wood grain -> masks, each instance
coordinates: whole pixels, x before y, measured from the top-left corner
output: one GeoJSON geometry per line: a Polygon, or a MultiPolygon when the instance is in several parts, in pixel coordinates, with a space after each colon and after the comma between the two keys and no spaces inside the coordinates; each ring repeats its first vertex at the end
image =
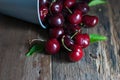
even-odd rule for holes
{"type": "Polygon", "coordinates": [[[24,22],[10,17],[5,16],[0,14],[0,80],[51,80],[52,77],[51,72],[51,57],[48,55],[46,55],[43,53],[36,54],[30,57],[26,57],[25,54],[28,50],[29,49],[29,45],[28,44],[29,40],[31,40],[35,38],[45,39],[46,38],[42,35],[45,34],[45,31],[39,28],[40,26],[24,22]]]}
{"type": "Polygon", "coordinates": [[[89,29],[84,30],[84,32],[91,33],[96,33],[107,36],[108,38],[108,40],[106,41],[95,43],[90,45],[88,48],[84,49],[85,54],[84,58],[80,61],[75,63],[71,63],[67,62],[66,63],[67,57],[65,57],[67,54],[63,52],[61,52],[61,54],[53,56],[53,80],[120,80],[120,31],[119,33],[120,27],[119,28],[120,18],[120,11],[118,7],[119,7],[120,1],[116,0],[109,0],[107,4],[103,5],[95,6],[97,7],[92,7],[90,12],[89,14],[95,15],[99,17],[99,23],[95,28],[89,29]]]}

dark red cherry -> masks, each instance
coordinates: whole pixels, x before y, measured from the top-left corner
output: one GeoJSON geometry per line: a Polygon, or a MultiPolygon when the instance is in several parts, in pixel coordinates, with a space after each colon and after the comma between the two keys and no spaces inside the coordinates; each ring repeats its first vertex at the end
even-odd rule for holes
{"type": "Polygon", "coordinates": [[[82,20],[82,12],[81,11],[76,9],[68,18],[69,22],[72,24],[80,24],[82,20]]]}
{"type": "Polygon", "coordinates": [[[72,50],[69,54],[69,56],[70,60],[75,62],[81,60],[84,55],[82,48],[80,46],[76,45],[75,47],[74,45],[74,49],[76,50],[72,50]],[[78,51],[77,52],[77,50],[78,50],[78,51]]]}
{"type": "Polygon", "coordinates": [[[48,6],[48,2],[49,4],[48,0],[39,0],[40,7],[41,5],[45,5],[48,6]]]}
{"type": "Polygon", "coordinates": [[[75,3],[73,10],[74,9],[80,9],[78,10],[82,11],[83,14],[85,14],[89,11],[89,7],[87,3],[85,2],[79,2],[75,3]]]}
{"type": "Polygon", "coordinates": [[[49,23],[51,26],[52,27],[62,27],[64,23],[64,18],[62,14],[60,13],[53,15],[49,18],[49,23]]]}
{"type": "Polygon", "coordinates": [[[89,45],[90,41],[89,35],[87,33],[83,34],[79,33],[76,35],[75,34],[74,41],[75,39],[75,44],[77,44],[81,46],[83,48],[85,48],[89,45]]]}
{"type": "Polygon", "coordinates": [[[78,25],[77,25],[70,24],[66,25],[65,29],[65,33],[68,34],[74,34],[76,32],[81,32],[81,27],[78,25]]]}
{"type": "Polygon", "coordinates": [[[81,27],[78,25],[73,25],[75,26],[71,27],[70,31],[74,32],[73,33],[77,32],[81,32],[81,27]]]}
{"type": "Polygon", "coordinates": [[[45,51],[49,54],[54,54],[58,53],[60,49],[60,45],[57,39],[53,38],[52,38],[48,40],[45,45],[45,51]]]}
{"type": "Polygon", "coordinates": [[[57,2],[53,2],[51,6],[50,7],[51,12],[54,13],[58,13],[62,12],[63,7],[62,3],[57,2]]]}
{"type": "Polygon", "coordinates": [[[69,8],[73,6],[76,1],[77,0],[65,0],[64,2],[64,6],[69,8]]]}
{"type": "Polygon", "coordinates": [[[55,28],[50,28],[49,30],[49,34],[51,38],[60,38],[64,33],[64,29],[60,27],[53,27],[55,28]]]}
{"type": "Polygon", "coordinates": [[[77,44],[72,45],[70,48],[72,51],[78,52],[81,52],[81,46],[77,44]]]}
{"type": "Polygon", "coordinates": [[[97,25],[98,21],[98,17],[96,16],[84,15],[82,21],[85,26],[86,24],[86,27],[90,28],[88,27],[93,27],[97,25]]]}
{"type": "Polygon", "coordinates": [[[40,18],[43,22],[48,13],[48,9],[45,5],[41,5],[39,9],[40,17],[40,18]]]}
{"type": "Polygon", "coordinates": [[[64,39],[64,43],[69,49],[74,43],[74,42],[69,35],[65,35],[64,39]]]}

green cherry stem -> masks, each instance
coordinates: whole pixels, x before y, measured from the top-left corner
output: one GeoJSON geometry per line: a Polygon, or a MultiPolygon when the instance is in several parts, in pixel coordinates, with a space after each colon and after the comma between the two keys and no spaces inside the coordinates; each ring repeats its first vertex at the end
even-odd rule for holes
{"type": "Polygon", "coordinates": [[[62,44],[66,50],[67,49],[69,51],[73,51],[67,47],[64,42],[65,35],[63,35],[62,40],[62,44]]]}
{"type": "Polygon", "coordinates": [[[76,31],[71,37],[72,40],[74,37],[79,31],[76,31]]]}
{"type": "Polygon", "coordinates": [[[89,35],[90,37],[90,43],[101,41],[103,41],[107,40],[107,37],[102,35],[96,34],[91,34],[89,35]]]}
{"type": "Polygon", "coordinates": [[[72,14],[72,12],[66,5],[65,8],[70,12],[68,13],[72,14]]]}

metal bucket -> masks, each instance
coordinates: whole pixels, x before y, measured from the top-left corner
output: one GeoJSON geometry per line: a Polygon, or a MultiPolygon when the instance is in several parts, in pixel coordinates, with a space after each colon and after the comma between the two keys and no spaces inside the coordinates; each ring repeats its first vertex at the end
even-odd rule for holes
{"type": "Polygon", "coordinates": [[[0,0],[0,13],[1,13],[11,16],[16,17],[16,18],[24,20],[30,22],[38,24],[40,24],[42,28],[46,28],[42,23],[41,18],[40,20],[39,9],[39,0],[0,0]]]}

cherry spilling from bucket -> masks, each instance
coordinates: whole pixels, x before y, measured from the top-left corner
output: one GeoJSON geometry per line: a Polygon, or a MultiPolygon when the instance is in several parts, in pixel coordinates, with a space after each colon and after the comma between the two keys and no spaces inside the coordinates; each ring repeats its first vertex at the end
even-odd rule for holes
{"type": "Polygon", "coordinates": [[[104,36],[99,35],[95,34],[90,34],[82,32],[83,29],[87,28],[91,28],[95,27],[98,23],[99,20],[97,16],[93,15],[89,15],[90,8],[89,4],[90,2],[90,5],[95,5],[95,1],[97,1],[96,4],[100,3],[101,0],[79,0],[81,1],[75,0],[55,0],[51,2],[48,2],[48,0],[40,0],[40,6],[39,10],[40,14],[40,19],[41,19],[43,23],[48,23],[46,24],[50,27],[46,28],[48,29],[49,38],[45,43],[45,45],[43,45],[45,49],[46,53],[51,54],[55,54],[59,53],[60,50],[64,48],[66,49],[68,53],[69,60],[72,61],[77,61],[81,60],[84,55],[83,49],[88,47],[90,43],[97,42],[97,41],[106,40],[106,37],[104,36]],[[94,1],[93,3],[90,1],[94,1]],[[61,48],[62,46],[63,48],[61,48]]]}

